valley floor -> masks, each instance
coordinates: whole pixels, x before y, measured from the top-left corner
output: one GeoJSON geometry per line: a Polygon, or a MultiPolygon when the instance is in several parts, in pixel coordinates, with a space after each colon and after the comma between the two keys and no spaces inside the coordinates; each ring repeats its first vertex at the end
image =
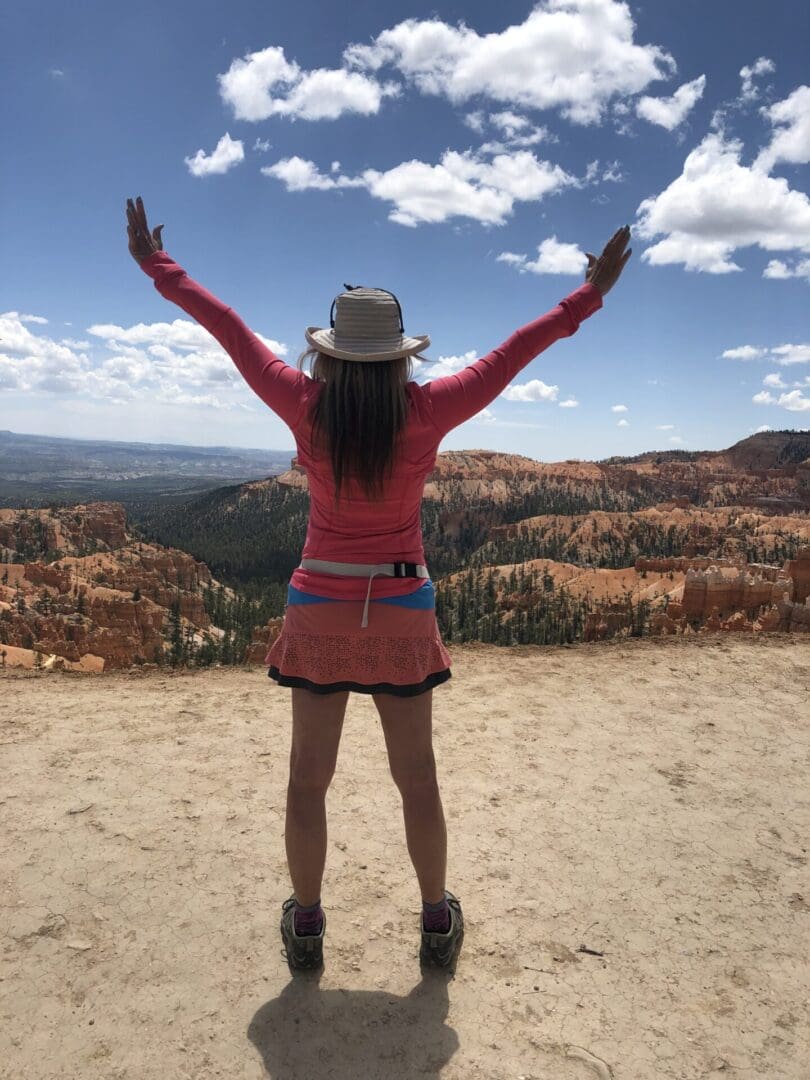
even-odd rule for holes
{"type": "Polygon", "coordinates": [[[305,1080],[441,1077],[445,1080],[691,1080],[727,1075],[796,1080],[806,1076],[810,990],[809,844],[810,642],[806,636],[728,634],[541,647],[451,646],[453,678],[433,691],[435,748],[448,832],[448,888],[461,899],[468,929],[454,978],[418,971],[420,893],[406,847],[398,792],[389,777],[381,727],[371,697],[350,697],[335,778],[328,796],[328,853],[322,896],[327,919],[324,972],[290,978],[278,930],[281,902],[291,894],[283,843],[290,742],[290,692],[268,679],[264,668],[93,675],[8,669],[0,674],[0,737],[3,749],[0,1037],[0,1076],[17,1080],[194,1078],[305,1080]]]}

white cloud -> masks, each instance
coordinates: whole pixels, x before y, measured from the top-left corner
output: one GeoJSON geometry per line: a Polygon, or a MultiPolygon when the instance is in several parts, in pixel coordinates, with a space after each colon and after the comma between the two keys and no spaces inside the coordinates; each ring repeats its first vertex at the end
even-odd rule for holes
{"type": "Polygon", "coordinates": [[[751,398],[754,404],[776,405],[794,412],[801,412],[810,410],[810,397],[805,396],[799,388],[787,393],[783,393],[777,398],[767,390],[760,391],[751,398]]]}
{"type": "Polygon", "coordinates": [[[774,259],[770,260],[764,270],[762,276],[766,278],[781,280],[792,278],[802,278],[810,282],[810,258],[797,260],[791,267],[784,260],[774,259]]]}
{"type": "Polygon", "coordinates": [[[622,427],[630,426],[629,425],[629,421],[625,419],[620,419],[617,424],[617,426],[622,427]]]}
{"type": "Polygon", "coordinates": [[[674,429],[675,425],[671,424],[664,424],[662,425],[657,425],[655,430],[670,430],[674,429]]]}
{"type": "MultiPolygon", "coordinates": [[[[18,317],[20,322],[27,323],[43,324],[43,325],[48,323],[48,319],[41,316],[30,314],[19,314],[18,317]]],[[[8,313],[12,314],[16,315],[16,313],[8,313]]]]}
{"type": "Polygon", "coordinates": [[[783,366],[799,363],[810,362],[810,344],[805,343],[801,344],[788,343],[768,348],[760,348],[747,345],[727,350],[721,354],[722,358],[737,359],[745,361],[759,359],[766,357],[771,362],[775,362],[783,366]]]}
{"type": "Polygon", "coordinates": [[[0,390],[7,389],[27,391],[37,388],[43,389],[66,390],[80,384],[90,364],[87,356],[49,337],[31,331],[15,310],[0,314],[0,390]]]}
{"type": "Polygon", "coordinates": [[[810,398],[803,395],[801,391],[797,389],[785,394],[781,394],[776,404],[790,411],[810,411],[810,398]]]}
{"type": "MultiPolygon", "coordinates": [[[[89,342],[65,339],[61,342],[31,331],[21,322],[16,311],[0,314],[0,389],[31,393],[46,392],[88,398],[119,405],[137,401],[193,405],[216,409],[256,411],[242,399],[250,398],[243,380],[229,357],[201,325],[180,318],[172,323],[137,324],[126,328],[112,324],[96,324],[87,330],[97,340],[92,347],[89,342]]],[[[279,356],[287,352],[285,345],[257,335],[279,356]]]]}
{"type": "Polygon", "coordinates": [[[277,115],[309,120],[334,119],[346,113],[377,114],[383,97],[397,95],[398,87],[393,83],[381,84],[368,76],[341,68],[303,71],[296,62],[287,60],[281,47],[271,46],[233,61],[227,72],[218,75],[220,94],[224,102],[230,106],[236,119],[256,122],[277,115]]]}
{"type": "Polygon", "coordinates": [[[801,363],[810,362],[810,344],[785,344],[772,348],[770,351],[776,359],[778,363],[785,366],[797,363],[801,363]]]}
{"type": "Polygon", "coordinates": [[[636,113],[651,123],[659,125],[671,132],[680,125],[699,99],[702,97],[706,82],[706,76],[702,75],[694,80],[683,84],[669,98],[656,98],[649,96],[642,96],[636,103],[636,113]]]}
{"type": "Polygon", "coordinates": [[[499,396],[511,401],[529,402],[538,401],[556,401],[559,390],[558,386],[545,384],[542,380],[532,379],[526,383],[508,386],[499,396]]]}
{"type": "Polygon", "coordinates": [[[254,142],[252,149],[255,151],[265,152],[271,148],[272,145],[268,139],[263,140],[257,136],[254,142]]]}
{"type": "Polygon", "coordinates": [[[378,35],[370,45],[352,45],[343,52],[349,66],[374,71],[391,64],[422,93],[444,96],[456,106],[481,95],[514,108],[559,109],[562,116],[576,124],[594,124],[600,120],[608,102],[616,95],[638,94],[653,81],[668,77],[677,69],[673,57],[659,46],[634,44],[635,25],[628,5],[614,0],[541,0],[522,23],[510,26],[502,31],[480,35],[462,23],[454,27],[438,19],[408,19],[378,35]]]}
{"type": "Polygon", "coordinates": [[[568,408],[576,407],[579,405],[579,401],[572,399],[566,399],[566,400],[559,402],[559,407],[568,408]]]}
{"type": "Polygon", "coordinates": [[[743,67],[739,72],[742,82],[740,97],[740,102],[748,102],[759,96],[759,91],[754,85],[754,78],[766,73],[771,73],[775,71],[775,66],[772,60],[761,56],[753,65],[743,67]]]}
{"type": "Polygon", "coordinates": [[[483,111],[478,110],[467,114],[463,118],[463,122],[474,131],[479,134],[483,132],[485,125],[485,116],[483,111]]]}
{"type": "Polygon", "coordinates": [[[200,148],[193,157],[185,157],[184,160],[191,174],[198,177],[215,174],[224,174],[236,164],[244,160],[244,150],[241,140],[232,140],[227,131],[218,142],[215,149],[211,155],[207,155],[200,148]]]}
{"type": "Polygon", "coordinates": [[[336,178],[320,173],[315,164],[309,160],[295,156],[277,161],[274,165],[261,167],[260,172],[264,175],[271,176],[282,181],[288,191],[298,192],[306,190],[326,190],[342,187],[362,187],[366,186],[362,178],[352,179],[341,175],[336,178]]]}
{"type": "Polygon", "coordinates": [[[810,163],[810,86],[803,85],[796,88],[786,99],[760,109],[761,114],[767,118],[776,128],[770,144],[761,151],[753,163],[752,168],[768,173],[780,161],[796,164],[810,163]]]}
{"type": "Polygon", "coordinates": [[[503,252],[497,256],[496,261],[501,261],[513,265],[521,272],[531,272],[539,274],[574,274],[583,273],[587,266],[587,257],[576,244],[559,242],[555,235],[542,241],[538,246],[538,256],[531,262],[525,255],[508,252],[503,252]]]}
{"type": "Polygon", "coordinates": [[[755,433],[760,433],[765,432],[773,430],[770,425],[764,424],[766,425],[762,425],[755,429],[755,433]]]}
{"type": "MultiPolygon", "coordinates": [[[[173,350],[212,350],[222,356],[228,357],[205,328],[195,322],[179,318],[170,323],[162,322],[147,324],[139,323],[127,328],[112,324],[95,324],[87,328],[87,332],[104,340],[110,347],[146,345],[150,346],[167,347],[173,350]]],[[[257,333],[258,337],[277,355],[284,356],[287,351],[287,346],[257,333]]]]}
{"type": "Polygon", "coordinates": [[[628,411],[628,407],[623,404],[619,404],[611,406],[611,410],[615,413],[626,412],[628,411]]]}
{"type": "Polygon", "coordinates": [[[676,435],[670,437],[669,442],[675,444],[682,444],[684,440],[680,436],[676,435]]]}
{"type": "Polygon", "coordinates": [[[280,179],[290,191],[344,187],[365,187],[373,197],[393,204],[389,219],[407,226],[442,222],[453,216],[469,217],[485,224],[502,224],[511,213],[516,201],[536,201],[566,186],[578,186],[581,182],[558,166],[536,158],[533,153],[526,151],[497,154],[489,162],[473,151],[446,151],[437,165],[415,160],[404,162],[384,172],[367,168],[359,177],[331,176],[321,173],[313,162],[297,157],[286,159],[261,169],[261,173],[280,179]]]}
{"type": "Polygon", "coordinates": [[[762,383],[766,386],[783,389],[787,387],[787,385],[782,379],[781,375],[778,373],[773,373],[765,376],[762,383]]]}
{"type": "Polygon", "coordinates": [[[721,355],[722,358],[745,361],[749,360],[758,359],[766,355],[768,350],[764,348],[755,347],[748,345],[725,350],[721,355]]]}
{"type": "Polygon", "coordinates": [[[602,174],[602,180],[608,182],[620,182],[625,179],[624,175],[619,170],[619,162],[618,160],[611,163],[602,174]]]}
{"type": "Polygon", "coordinates": [[[659,195],[643,200],[638,209],[637,234],[645,240],[664,233],[665,238],[644,251],[640,257],[652,265],[683,264],[687,270],[720,273],[742,270],[730,257],[735,249],[755,244],[767,251],[782,250],[810,251],[810,199],[802,192],[790,189],[785,178],[768,176],[760,170],[739,164],[743,146],[738,140],[726,141],[722,134],[710,134],[687,156],[682,173],[659,195]]]}
{"type": "Polygon", "coordinates": [[[518,115],[513,112],[507,110],[490,114],[489,118],[490,122],[501,130],[507,138],[511,138],[525,128],[530,126],[530,122],[523,116],[518,115]]]}

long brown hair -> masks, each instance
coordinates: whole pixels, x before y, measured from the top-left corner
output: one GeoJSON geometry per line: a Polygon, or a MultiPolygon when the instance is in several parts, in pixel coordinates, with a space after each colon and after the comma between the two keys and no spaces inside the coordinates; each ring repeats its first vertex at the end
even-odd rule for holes
{"type": "Polygon", "coordinates": [[[310,408],[314,442],[326,448],[334,474],[334,500],[338,504],[343,483],[351,475],[355,476],[371,502],[383,498],[386,480],[392,476],[398,440],[407,420],[409,403],[406,387],[413,374],[410,356],[384,361],[364,362],[346,361],[310,348],[299,356],[298,369],[303,370],[306,359],[312,359],[311,378],[325,384],[310,408]]]}

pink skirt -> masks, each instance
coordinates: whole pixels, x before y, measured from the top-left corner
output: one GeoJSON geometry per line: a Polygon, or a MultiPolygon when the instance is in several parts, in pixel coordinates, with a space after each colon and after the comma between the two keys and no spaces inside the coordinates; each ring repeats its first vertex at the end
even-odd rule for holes
{"type": "Polygon", "coordinates": [[[435,615],[435,593],[432,581],[428,579],[416,591],[405,595],[370,600],[367,627],[360,626],[365,601],[335,600],[297,589],[290,584],[282,627],[265,658],[269,676],[283,686],[302,688],[322,694],[346,690],[362,693],[388,693],[400,696],[416,696],[449,679],[451,658],[442,640],[435,615]]]}

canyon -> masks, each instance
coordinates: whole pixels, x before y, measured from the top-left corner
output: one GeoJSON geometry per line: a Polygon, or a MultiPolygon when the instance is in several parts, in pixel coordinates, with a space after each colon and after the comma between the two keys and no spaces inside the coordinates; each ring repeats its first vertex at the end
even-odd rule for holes
{"type": "MultiPolygon", "coordinates": [[[[570,596],[586,605],[581,640],[593,641],[631,632],[643,604],[650,634],[809,632],[810,618],[810,435],[761,433],[720,452],[666,452],[607,462],[570,461],[545,463],[516,455],[481,450],[441,452],[424,486],[425,552],[439,595],[450,595],[472,572],[487,581],[497,619],[504,626],[547,601],[550,594],[570,596]]],[[[0,508],[0,665],[100,672],[137,666],[147,670],[167,662],[173,632],[194,649],[216,649],[226,632],[212,620],[213,596],[235,603],[238,591],[215,578],[206,562],[179,548],[146,541],[132,525],[122,502],[101,501],[36,509],[0,508]]],[[[306,499],[307,475],[294,458],[280,475],[239,485],[235,499],[244,505],[284,490],[306,499]]],[[[252,628],[240,659],[259,665],[282,625],[282,612],[252,628]]],[[[182,511],[194,516],[193,500],[182,511]]]]}

